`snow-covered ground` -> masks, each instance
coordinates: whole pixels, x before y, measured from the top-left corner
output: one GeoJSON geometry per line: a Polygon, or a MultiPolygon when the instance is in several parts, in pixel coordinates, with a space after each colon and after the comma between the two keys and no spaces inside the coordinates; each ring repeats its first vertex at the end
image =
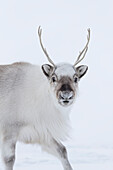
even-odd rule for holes
{"type": "MultiPolygon", "coordinates": [[[[68,153],[69,157],[69,159],[72,165],[74,170],[113,170],[113,148],[111,147],[96,147],[76,146],[72,145],[74,146],[67,146],[68,153]]],[[[54,157],[42,151],[41,151],[40,147],[39,147],[35,145],[26,145],[18,143],[17,145],[16,156],[16,160],[14,168],[14,170],[46,170],[44,169],[54,170],[63,169],[59,161],[54,157]]],[[[0,159],[0,170],[2,170],[3,166],[0,159]]]]}

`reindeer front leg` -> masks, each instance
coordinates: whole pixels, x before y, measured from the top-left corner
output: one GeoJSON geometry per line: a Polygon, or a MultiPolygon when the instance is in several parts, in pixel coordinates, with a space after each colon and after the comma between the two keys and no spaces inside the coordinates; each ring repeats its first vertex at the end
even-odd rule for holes
{"type": "Polygon", "coordinates": [[[59,143],[55,140],[53,139],[48,145],[44,145],[42,148],[49,153],[55,156],[59,159],[60,159],[61,162],[63,166],[64,170],[72,170],[72,168],[69,162],[67,154],[67,151],[64,145],[60,143],[59,143]]]}
{"type": "Polygon", "coordinates": [[[2,140],[2,148],[1,146],[2,150],[2,157],[4,165],[4,170],[13,170],[13,166],[15,161],[15,152],[16,140],[11,136],[13,135],[7,135],[9,136],[4,136],[2,140]]]}

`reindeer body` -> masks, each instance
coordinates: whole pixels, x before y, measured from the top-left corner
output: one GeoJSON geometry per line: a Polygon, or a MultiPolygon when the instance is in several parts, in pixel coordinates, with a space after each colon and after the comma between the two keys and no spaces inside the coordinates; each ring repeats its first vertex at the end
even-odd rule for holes
{"type": "Polygon", "coordinates": [[[42,67],[28,63],[21,62],[8,65],[1,65],[0,68],[0,137],[2,158],[4,163],[4,170],[13,170],[13,166],[15,161],[15,147],[17,141],[34,144],[40,144],[43,149],[49,153],[59,158],[63,166],[64,170],[73,170],[69,162],[66,149],[61,142],[65,140],[68,136],[69,132],[69,112],[75,100],[77,93],[78,81],[84,76],[87,71],[88,67],[84,65],[78,66],[80,67],[75,67],[84,57],[87,51],[90,37],[90,30],[87,30],[89,34],[87,38],[88,39],[87,43],[85,47],[79,55],[74,65],[67,63],[54,64],[47,53],[46,49],[43,47],[41,39],[41,31],[40,26],[38,32],[41,46],[49,61],[53,65],[46,64],[42,65],[42,67]],[[83,54],[82,58],[79,57],[83,54]]]}
{"type": "MultiPolygon", "coordinates": [[[[11,145],[15,145],[18,140],[25,143],[35,143],[39,144],[46,150],[47,145],[50,147],[54,138],[58,142],[63,141],[68,136],[69,126],[69,111],[71,106],[67,108],[63,108],[59,106],[51,95],[51,90],[47,78],[44,76],[40,66],[33,65],[28,63],[24,63],[20,62],[21,63],[15,63],[10,65],[6,65],[0,66],[0,131],[2,154],[3,159],[5,163],[9,161],[4,159],[8,159],[14,155],[14,151],[7,146],[11,145]],[[5,142],[7,142],[5,146],[4,145],[5,142]],[[5,147],[8,149],[6,151],[5,147]]],[[[64,72],[67,76],[68,73],[65,69],[64,72]]],[[[10,170],[9,166],[5,170],[10,170]]]]}
{"type": "Polygon", "coordinates": [[[27,63],[16,63],[14,64],[0,67],[0,72],[2,72],[2,75],[0,75],[0,127],[4,129],[6,128],[6,130],[11,128],[15,130],[16,127],[17,139],[18,140],[27,143],[45,143],[52,137],[59,141],[65,139],[67,135],[68,123],[68,117],[67,108],[64,108],[64,113],[62,113],[61,107],[57,107],[55,101],[51,97],[50,93],[51,93],[49,85],[47,81],[49,81],[44,76],[40,67],[27,63]]]}

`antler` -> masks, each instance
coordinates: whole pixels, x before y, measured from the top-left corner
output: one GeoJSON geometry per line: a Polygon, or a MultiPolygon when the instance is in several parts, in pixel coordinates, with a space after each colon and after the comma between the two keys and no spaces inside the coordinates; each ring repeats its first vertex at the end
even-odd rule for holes
{"type": "Polygon", "coordinates": [[[82,50],[77,58],[77,59],[74,65],[75,66],[84,59],[85,56],[88,49],[88,46],[90,38],[90,29],[86,30],[88,31],[87,40],[87,42],[83,50],[82,50]],[[83,55],[81,58],[82,53],[83,55]]]}
{"type": "Polygon", "coordinates": [[[54,63],[50,58],[47,52],[42,43],[41,37],[42,31],[41,26],[39,26],[38,31],[39,38],[41,47],[42,47],[42,49],[46,56],[49,62],[55,67],[55,64],[54,63]]]}

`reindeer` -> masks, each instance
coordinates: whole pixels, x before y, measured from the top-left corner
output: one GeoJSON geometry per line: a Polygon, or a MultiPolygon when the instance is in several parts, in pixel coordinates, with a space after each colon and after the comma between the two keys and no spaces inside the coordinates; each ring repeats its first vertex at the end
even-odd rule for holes
{"type": "Polygon", "coordinates": [[[17,141],[23,142],[29,144],[39,144],[44,150],[60,159],[63,166],[64,170],[73,170],[68,160],[66,148],[61,142],[65,140],[68,136],[69,132],[69,112],[75,100],[77,93],[77,88],[79,80],[84,76],[88,69],[88,67],[84,65],[78,66],[76,65],[83,60],[87,51],[90,38],[90,28],[88,30],[87,42],[84,48],[80,53],[74,65],[67,63],[54,64],[43,45],[41,40],[42,30],[39,26],[38,33],[40,42],[42,49],[46,56],[50,64],[46,64],[42,65],[42,67],[28,63],[21,62],[15,63],[8,65],[1,65],[0,68],[0,130],[1,150],[1,154],[3,161],[4,166],[4,170],[13,170],[15,159],[15,149],[17,141]]]}

